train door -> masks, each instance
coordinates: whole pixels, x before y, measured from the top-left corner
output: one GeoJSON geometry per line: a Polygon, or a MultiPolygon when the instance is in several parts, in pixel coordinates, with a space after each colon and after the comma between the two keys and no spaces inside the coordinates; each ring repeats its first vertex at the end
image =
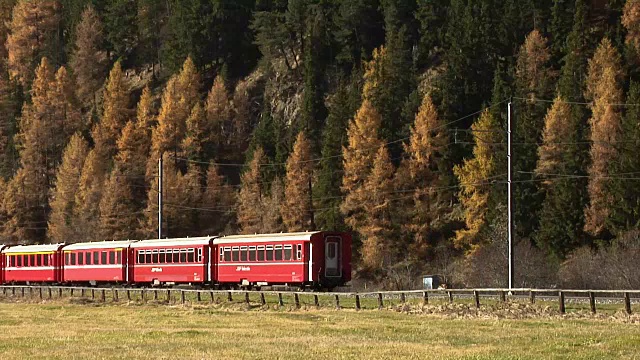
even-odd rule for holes
{"type": "Polygon", "coordinates": [[[325,277],[341,277],[342,273],[341,268],[341,247],[342,239],[337,236],[329,236],[325,238],[325,277]]]}

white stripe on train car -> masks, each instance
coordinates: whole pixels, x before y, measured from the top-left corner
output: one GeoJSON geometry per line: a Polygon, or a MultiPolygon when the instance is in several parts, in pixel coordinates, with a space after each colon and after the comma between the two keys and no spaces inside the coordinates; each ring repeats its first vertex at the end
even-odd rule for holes
{"type": "Polygon", "coordinates": [[[69,270],[88,269],[123,269],[125,265],[73,265],[65,265],[63,270],[69,270]]]}
{"type": "Polygon", "coordinates": [[[60,269],[61,268],[56,268],[52,266],[48,267],[6,267],[5,270],[8,271],[35,271],[37,270],[42,271],[49,270],[60,269]]]}
{"type": "Polygon", "coordinates": [[[218,266],[265,266],[286,265],[303,265],[306,263],[302,262],[271,262],[263,263],[241,262],[235,262],[233,263],[218,263],[218,266]]]}

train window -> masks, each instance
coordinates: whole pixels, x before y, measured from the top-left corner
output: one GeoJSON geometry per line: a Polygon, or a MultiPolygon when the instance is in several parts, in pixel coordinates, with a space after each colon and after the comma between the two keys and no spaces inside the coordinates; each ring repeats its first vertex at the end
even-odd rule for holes
{"type": "Polygon", "coordinates": [[[159,252],[159,263],[166,263],[166,256],[165,249],[160,249],[159,252]]]}
{"type": "Polygon", "coordinates": [[[82,253],[78,253],[78,259],[77,257],[78,263],[78,265],[84,265],[84,253],[80,252],[82,253]]]}
{"type": "Polygon", "coordinates": [[[138,250],[137,253],[137,263],[142,264],[144,263],[144,251],[140,250],[138,250]]]}
{"type": "Polygon", "coordinates": [[[225,247],[224,250],[224,261],[231,261],[231,247],[225,247]]]}
{"type": "Polygon", "coordinates": [[[297,247],[297,255],[296,259],[298,260],[302,260],[302,244],[298,244],[297,247]]]}
{"type": "Polygon", "coordinates": [[[107,261],[107,253],[106,251],[102,251],[101,254],[101,264],[106,265],[104,264],[108,264],[107,261]]]}
{"type": "Polygon", "coordinates": [[[284,248],[284,260],[292,260],[292,245],[285,245],[284,248]]]}
{"type": "Polygon", "coordinates": [[[192,248],[191,248],[186,251],[188,251],[187,256],[187,262],[191,263],[195,262],[195,250],[192,248]]]}
{"type": "Polygon", "coordinates": [[[196,259],[198,263],[202,262],[203,258],[203,250],[202,248],[198,248],[197,255],[197,259],[196,259]]]}
{"type": "Polygon", "coordinates": [[[17,258],[17,267],[21,267],[22,265],[22,255],[18,255],[17,258]]]}
{"type": "Polygon", "coordinates": [[[256,261],[256,247],[254,246],[250,246],[249,249],[249,261],[256,261]]]}
{"type": "Polygon", "coordinates": [[[93,264],[96,265],[100,264],[99,260],[100,260],[99,252],[95,251],[93,253],[93,264]]]}
{"type": "Polygon", "coordinates": [[[239,261],[239,247],[235,246],[233,247],[232,248],[232,261],[239,261]]]}
{"type": "Polygon", "coordinates": [[[116,264],[122,264],[122,251],[120,250],[118,251],[116,251],[116,264]]]}
{"type": "Polygon", "coordinates": [[[146,250],[145,252],[144,250],[145,255],[145,259],[144,263],[148,264],[152,263],[152,254],[150,250],[146,250]]]}
{"type": "Polygon", "coordinates": [[[180,254],[179,253],[179,249],[173,249],[173,263],[179,263],[180,254]]]}
{"type": "Polygon", "coordinates": [[[10,262],[12,267],[15,267],[16,265],[16,256],[10,256],[10,262]]]}
{"type": "Polygon", "coordinates": [[[31,266],[35,266],[35,255],[31,254],[30,256],[29,254],[29,265],[31,266]]]}
{"type": "Polygon", "coordinates": [[[158,250],[152,250],[152,263],[157,264],[159,259],[159,257],[158,250]]]}
{"type": "Polygon", "coordinates": [[[219,249],[219,261],[224,261],[224,249],[225,248],[221,247],[219,249]]]}
{"type": "Polygon", "coordinates": [[[76,259],[77,257],[76,253],[71,253],[71,265],[76,265],[76,259]]]}
{"type": "Polygon", "coordinates": [[[116,263],[115,255],[115,251],[109,251],[109,264],[113,264],[112,265],[116,263]]]}
{"type": "Polygon", "coordinates": [[[271,245],[267,245],[266,248],[266,260],[269,261],[273,261],[273,246],[271,245]]]}
{"type": "Polygon", "coordinates": [[[186,255],[187,250],[185,249],[180,249],[180,262],[182,263],[186,263],[187,257],[187,253],[186,255]]]}
{"type": "Polygon", "coordinates": [[[85,255],[85,261],[86,265],[91,265],[92,263],[92,261],[91,252],[86,252],[85,255]]]}
{"type": "Polygon", "coordinates": [[[257,260],[260,261],[264,261],[265,259],[265,251],[264,253],[265,246],[258,246],[257,249],[257,260]]]}
{"type": "Polygon", "coordinates": [[[65,265],[70,265],[70,253],[68,252],[66,253],[65,254],[65,265]]]}
{"type": "Polygon", "coordinates": [[[242,246],[241,248],[240,246],[240,261],[247,261],[247,248],[246,246],[242,246]]]}
{"type": "Polygon", "coordinates": [[[49,264],[49,259],[50,255],[48,254],[47,253],[44,257],[44,266],[48,266],[49,264]]]}
{"type": "Polygon", "coordinates": [[[280,245],[275,245],[274,248],[274,256],[276,261],[280,261],[283,259],[282,256],[282,246],[280,245]]]}

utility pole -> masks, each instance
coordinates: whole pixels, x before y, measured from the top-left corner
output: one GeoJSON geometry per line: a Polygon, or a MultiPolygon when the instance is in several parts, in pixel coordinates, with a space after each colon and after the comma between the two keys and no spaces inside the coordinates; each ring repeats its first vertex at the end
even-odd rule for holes
{"type": "Polygon", "coordinates": [[[507,182],[508,188],[508,252],[508,285],[511,290],[514,286],[514,265],[513,258],[514,260],[513,247],[513,212],[512,189],[512,108],[511,99],[508,103],[507,146],[508,178],[507,182]]]}
{"type": "Polygon", "coordinates": [[[163,156],[162,153],[158,161],[158,239],[162,238],[162,196],[163,173],[163,162],[162,158],[163,156]]]}

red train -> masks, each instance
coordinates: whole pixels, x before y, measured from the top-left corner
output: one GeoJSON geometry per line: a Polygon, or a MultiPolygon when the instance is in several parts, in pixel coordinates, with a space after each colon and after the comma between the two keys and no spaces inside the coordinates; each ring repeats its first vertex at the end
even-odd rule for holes
{"type": "Polygon", "coordinates": [[[238,287],[256,287],[280,285],[329,289],[346,284],[351,278],[351,237],[348,233],[330,232],[290,233],[201,237],[132,241],[90,242],[86,243],[15,246],[0,246],[0,284],[23,283],[89,284],[161,285],[188,284],[223,288],[238,287]]]}

